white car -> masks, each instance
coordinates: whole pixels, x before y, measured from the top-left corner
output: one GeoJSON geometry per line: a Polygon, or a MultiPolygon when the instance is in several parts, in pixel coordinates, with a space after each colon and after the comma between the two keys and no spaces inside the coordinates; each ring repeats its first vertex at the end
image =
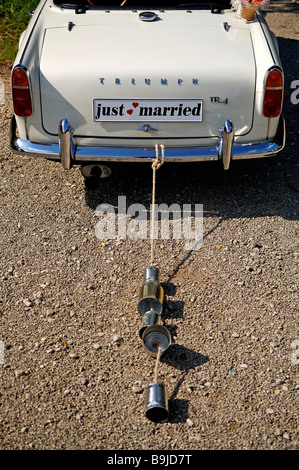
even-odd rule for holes
{"type": "Polygon", "coordinates": [[[72,165],[112,161],[147,162],[155,158],[157,149],[163,146],[165,161],[178,162],[197,162],[209,160],[221,160],[224,169],[228,169],[232,159],[247,159],[274,155],[285,146],[285,125],[281,113],[283,97],[283,72],[276,39],[267,26],[264,15],[259,9],[250,22],[240,15],[240,6],[232,6],[228,0],[220,0],[214,3],[185,3],[181,0],[102,0],[68,1],[42,0],[33,14],[27,29],[20,38],[19,48],[12,71],[12,87],[14,111],[11,128],[11,147],[18,153],[48,158],[60,161],[65,169],[70,169],[72,165]]]}

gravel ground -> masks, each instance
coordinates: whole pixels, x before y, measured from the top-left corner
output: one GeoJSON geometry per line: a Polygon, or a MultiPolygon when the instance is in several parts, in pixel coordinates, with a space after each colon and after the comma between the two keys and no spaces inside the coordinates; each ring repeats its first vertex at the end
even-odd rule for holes
{"type": "Polygon", "coordinates": [[[182,240],[161,240],[157,242],[155,254],[165,292],[164,321],[172,335],[172,345],[160,364],[159,377],[168,389],[170,415],[167,423],[155,424],[145,417],[145,390],[153,378],[155,360],[145,353],[138,334],[140,323],[137,304],[144,269],[149,263],[150,245],[148,240],[112,240],[103,244],[94,233],[99,218],[95,210],[101,202],[117,205],[119,195],[126,196],[127,206],[137,202],[149,208],[151,197],[151,169],[149,165],[113,165],[111,177],[103,181],[98,189],[91,190],[86,188],[78,166],[65,173],[59,164],[12,155],[8,145],[9,121],[11,114],[8,70],[2,67],[1,78],[5,84],[6,102],[0,108],[1,257],[0,262],[0,339],[3,345],[0,384],[0,448],[7,450],[29,449],[40,450],[148,450],[152,451],[211,450],[298,450],[299,339],[297,294],[298,284],[298,164],[296,147],[299,143],[298,129],[295,117],[299,108],[291,100],[293,80],[299,80],[298,43],[298,23],[294,11],[296,3],[273,3],[269,6],[268,23],[278,38],[286,75],[284,114],[287,123],[288,135],[286,149],[275,159],[235,163],[229,173],[223,174],[214,163],[191,165],[164,165],[157,173],[157,203],[204,204],[204,238],[201,250],[187,251],[182,240]]]}

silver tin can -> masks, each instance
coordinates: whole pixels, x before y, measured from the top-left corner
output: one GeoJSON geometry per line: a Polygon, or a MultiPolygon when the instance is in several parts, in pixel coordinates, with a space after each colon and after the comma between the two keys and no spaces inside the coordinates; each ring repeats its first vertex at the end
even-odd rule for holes
{"type": "Polygon", "coordinates": [[[159,382],[153,382],[148,385],[146,392],[146,417],[150,420],[157,423],[162,423],[167,421],[169,415],[167,390],[163,383],[159,382]]]}
{"type": "Polygon", "coordinates": [[[160,346],[162,350],[160,355],[163,355],[171,344],[171,336],[167,328],[162,325],[157,324],[147,327],[144,331],[142,337],[143,342],[143,346],[149,355],[156,358],[160,346]]]}
{"type": "Polygon", "coordinates": [[[161,324],[161,315],[160,315],[155,311],[152,310],[147,312],[142,316],[142,320],[139,331],[140,338],[142,338],[143,334],[147,327],[157,324],[161,324]]]}

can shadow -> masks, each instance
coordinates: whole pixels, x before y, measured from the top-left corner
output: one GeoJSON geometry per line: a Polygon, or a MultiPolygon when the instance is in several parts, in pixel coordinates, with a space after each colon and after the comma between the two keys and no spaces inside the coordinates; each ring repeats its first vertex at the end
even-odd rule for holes
{"type": "Polygon", "coordinates": [[[183,318],[184,306],[184,301],[168,300],[164,308],[163,309],[163,316],[164,318],[173,319],[183,318]]]}
{"type": "Polygon", "coordinates": [[[162,361],[175,368],[178,370],[182,370],[185,372],[176,385],[169,399],[169,422],[172,423],[185,422],[188,417],[188,411],[189,401],[186,399],[180,399],[176,398],[177,394],[189,371],[204,364],[209,361],[208,357],[178,344],[172,344],[170,347],[165,356],[163,356],[162,361]]]}
{"type": "Polygon", "coordinates": [[[180,423],[186,422],[187,419],[189,415],[188,414],[188,408],[189,404],[188,400],[184,399],[170,399],[169,402],[169,417],[168,422],[173,423],[180,423]]]}
{"type": "Polygon", "coordinates": [[[173,297],[176,293],[176,286],[174,283],[168,282],[166,283],[161,283],[162,288],[163,286],[165,296],[163,304],[163,318],[174,319],[183,318],[184,308],[184,303],[183,301],[171,300],[166,297],[170,296],[173,297]]]}
{"type": "Polygon", "coordinates": [[[169,348],[167,352],[162,358],[162,362],[166,363],[172,367],[178,370],[185,371],[186,374],[191,370],[201,366],[207,362],[208,362],[209,358],[182,345],[176,344],[172,344],[169,348]]]}

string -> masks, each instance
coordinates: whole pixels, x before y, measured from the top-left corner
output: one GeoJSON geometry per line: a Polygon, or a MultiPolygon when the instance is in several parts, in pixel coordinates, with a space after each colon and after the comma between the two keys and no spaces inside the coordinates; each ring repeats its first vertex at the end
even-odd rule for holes
{"type": "Polygon", "coordinates": [[[153,177],[152,190],[152,200],[151,223],[151,246],[150,265],[154,265],[154,231],[155,211],[155,201],[156,179],[156,171],[163,165],[165,158],[165,148],[163,144],[160,144],[160,145],[162,156],[161,160],[159,157],[159,147],[157,143],[155,146],[156,153],[156,157],[154,161],[152,163],[153,177]]]}
{"type": "Polygon", "coordinates": [[[159,344],[158,348],[158,352],[157,355],[155,368],[154,375],[154,382],[157,382],[158,380],[158,368],[160,359],[162,352],[162,348],[159,344]]]}
{"type": "MultiPolygon", "coordinates": [[[[152,199],[151,222],[151,248],[150,265],[154,265],[154,230],[155,214],[156,180],[156,171],[163,165],[165,158],[165,148],[163,144],[160,144],[161,154],[161,160],[159,154],[159,147],[157,143],[155,146],[156,157],[152,163],[153,176],[152,183],[152,199]]],[[[158,382],[158,368],[160,359],[162,352],[162,348],[159,343],[158,348],[156,363],[154,373],[154,382],[158,382]]]]}

